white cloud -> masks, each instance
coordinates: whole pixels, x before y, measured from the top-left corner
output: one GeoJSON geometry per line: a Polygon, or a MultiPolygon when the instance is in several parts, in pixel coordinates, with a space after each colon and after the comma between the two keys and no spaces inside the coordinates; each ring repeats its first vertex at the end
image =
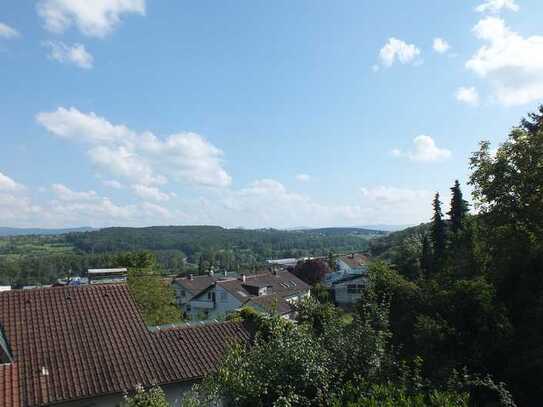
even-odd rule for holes
{"type": "Polygon", "coordinates": [[[477,106],[480,102],[480,98],[478,93],[475,87],[459,87],[455,93],[455,96],[458,101],[472,106],[477,106]]]}
{"type": "Polygon", "coordinates": [[[515,0],[486,0],[485,2],[478,6],[474,9],[478,12],[484,13],[488,12],[493,13],[498,13],[503,9],[507,9],[511,11],[517,12],[519,10],[519,6],[515,2],[515,0]]]}
{"type": "Polygon", "coordinates": [[[297,179],[295,180],[302,182],[306,182],[310,181],[311,177],[311,176],[307,174],[301,173],[302,174],[297,174],[295,178],[297,179]]]}
{"type": "Polygon", "coordinates": [[[71,63],[83,69],[91,69],[93,66],[93,56],[86,50],[84,45],[80,44],[67,45],[62,42],[48,41],[43,44],[49,49],[49,57],[61,63],[71,63]]]}
{"type": "Polygon", "coordinates": [[[141,185],[155,185],[173,181],[194,185],[216,187],[225,187],[231,183],[231,177],[222,166],[223,152],[198,134],[192,133],[177,133],[161,139],[150,132],[137,133],[123,125],[115,125],[93,113],[85,114],[72,107],[68,109],[61,107],[55,111],[39,113],[35,119],[51,133],[61,138],[82,142],[90,146],[88,152],[91,161],[101,170],[108,172],[116,177],[123,177],[141,185]]]}
{"type": "Polygon", "coordinates": [[[132,188],[135,194],[144,199],[148,200],[152,200],[160,202],[161,201],[167,201],[170,199],[170,195],[166,193],[162,192],[156,187],[138,184],[134,184],[132,188]]]}
{"type": "Polygon", "coordinates": [[[441,54],[446,53],[450,48],[450,46],[447,41],[441,38],[434,38],[433,43],[433,50],[441,54]]]}
{"type": "Polygon", "coordinates": [[[144,202],[141,206],[142,209],[148,217],[153,218],[160,218],[165,220],[173,217],[173,216],[170,210],[154,203],[144,202]]]}
{"type": "Polygon", "coordinates": [[[0,191],[15,191],[23,189],[23,186],[14,181],[13,179],[6,175],[0,172],[0,191]]]}
{"type": "Polygon", "coordinates": [[[133,13],[141,15],[145,15],[145,0],[40,0],[37,6],[37,10],[40,17],[44,20],[46,29],[56,33],[61,33],[70,27],[75,25],[83,35],[97,37],[104,37],[111,33],[119,23],[123,15],[133,13]]]}
{"type": "Polygon", "coordinates": [[[109,187],[115,189],[119,189],[123,188],[123,186],[119,181],[115,180],[105,180],[101,182],[104,186],[109,187]]]}
{"type": "Polygon", "coordinates": [[[413,139],[414,147],[412,150],[404,152],[396,148],[391,151],[392,155],[398,157],[406,157],[412,161],[425,162],[437,161],[445,159],[451,156],[450,150],[438,147],[432,137],[424,135],[419,135],[413,139]]]}
{"type": "Polygon", "coordinates": [[[379,52],[379,58],[382,65],[389,67],[396,61],[402,64],[407,64],[415,62],[415,59],[419,56],[421,52],[415,45],[407,43],[392,36],[379,52]]]}
{"type": "Polygon", "coordinates": [[[18,31],[8,25],[4,23],[0,22],[0,36],[1,38],[10,39],[19,37],[20,35],[18,31]]]}
{"type": "Polygon", "coordinates": [[[58,199],[62,201],[91,201],[96,200],[99,198],[96,192],[92,190],[87,192],[76,192],[67,187],[62,184],[54,184],[50,187],[58,199]]]}
{"type": "Polygon", "coordinates": [[[523,37],[509,28],[502,19],[495,17],[488,17],[480,21],[473,29],[475,36],[486,43],[466,63],[466,67],[480,77],[488,80],[498,101],[506,106],[526,104],[543,98],[543,36],[523,37]]]}

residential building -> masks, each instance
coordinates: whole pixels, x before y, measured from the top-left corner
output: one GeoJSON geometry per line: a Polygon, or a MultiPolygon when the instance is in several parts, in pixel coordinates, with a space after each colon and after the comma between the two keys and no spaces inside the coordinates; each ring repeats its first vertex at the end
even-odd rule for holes
{"type": "Polygon", "coordinates": [[[124,392],[131,392],[138,386],[160,385],[164,390],[172,406],[179,406],[183,393],[213,370],[226,349],[236,342],[248,340],[249,334],[241,324],[232,322],[207,324],[196,327],[171,327],[157,330],[146,327],[138,309],[125,284],[100,284],[94,285],[41,288],[0,292],[0,407],[39,407],[48,405],[91,407],[118,407],[124,392]]]}
{"type": "Polygon", "coordinates": [[[234,272],[222,271],[224,272],[216,273],[212,269],[208,274],[202,275],[196,275],[190,274],[189,276],[177,278],[172,281],[172,285],[175,291],[176,303],[186,315],[190,314],[190,300],[199,295],[203,291],[210,287],[217,281],[231,278],[235,278],[239,275],[234,272]]]}
{"type": "Polygon", "coordinates": [[[337,305],[348,307],[357,303],[360,299],[362,294],[362,290],[367,281],[367,275],[368,271],[367,267],[368,259],[366,255],[358,253],[353,253],[339,256],[336,260],[336,271],[327,273],[321,283],[330,289],[332,295],[337,305]]]}
{"type": "Polygon", "coordinates": [[[185,310],[192,320],[220,319],[244,306],[253,306],[258,310],[269,313],[275,311],[288,318],[292,317],[294,312],[291,304],[310,295],[310,286],[288,271],[277,271],[271,272],[268,271],[253,275],[243,275],[238,278],[233,278],[218,280],[192,298],[185,306],[185,310]]]}

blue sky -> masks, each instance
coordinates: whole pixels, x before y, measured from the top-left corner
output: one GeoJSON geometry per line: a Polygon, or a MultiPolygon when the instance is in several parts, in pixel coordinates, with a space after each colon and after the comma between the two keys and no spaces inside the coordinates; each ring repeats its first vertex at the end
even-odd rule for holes
{"type": "Polygon", "coordinates": [[[448,201],[448,189],[456,177],[464,184],[468,176],[468,159],[480,140],[503,141],[511,127],[543,100],[543,4],[537,0],[420,1],[237,1],[95,0],[41,0],[34,2],[6,0],[0,6],[0,225],[49,227],[91,225],[217,224],[225,226],[270,227],[393,224],[413,224],[429,219],[432,194],[439,190],[448,201]]]}

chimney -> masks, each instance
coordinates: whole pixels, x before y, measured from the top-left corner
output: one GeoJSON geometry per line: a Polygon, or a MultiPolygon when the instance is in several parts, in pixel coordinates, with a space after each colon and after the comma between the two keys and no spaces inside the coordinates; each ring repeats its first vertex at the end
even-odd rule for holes
{"type": "Polygon", "coordinates": [[[194,275],[192,274],[193,273],[189,274],[189,280],[193,280],[194,279],[194,275]]]}

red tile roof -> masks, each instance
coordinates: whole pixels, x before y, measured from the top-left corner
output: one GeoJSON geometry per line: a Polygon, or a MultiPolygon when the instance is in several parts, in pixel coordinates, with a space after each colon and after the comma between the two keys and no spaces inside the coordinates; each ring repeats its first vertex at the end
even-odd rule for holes
{"type": "Polygon", "coordinates": [[[20,407],[21,405],[19,390],[19,381],[17,365],[16,363],[10,363],[8,364],[0,364],[0,407],[20,407]]]}
{"type": "Polygon", "coordinates": [[[58,402],[98,396],[133,389],[137,384],[149,385],[194,380],[202,376],[213,368],[227,345],[233,341],[246,339],[249,335],[239,324],[229,323],[202,326],[197,328],[173,328],[164,331],[150,332],[145,325],[126,285],[121,284],[72,287],[62,287],[26,290],[16,290],[0,293],[0,326],[10,347],[13,358],[17,365],[21,401],[22,405],[33,407],[58,402]]]}

